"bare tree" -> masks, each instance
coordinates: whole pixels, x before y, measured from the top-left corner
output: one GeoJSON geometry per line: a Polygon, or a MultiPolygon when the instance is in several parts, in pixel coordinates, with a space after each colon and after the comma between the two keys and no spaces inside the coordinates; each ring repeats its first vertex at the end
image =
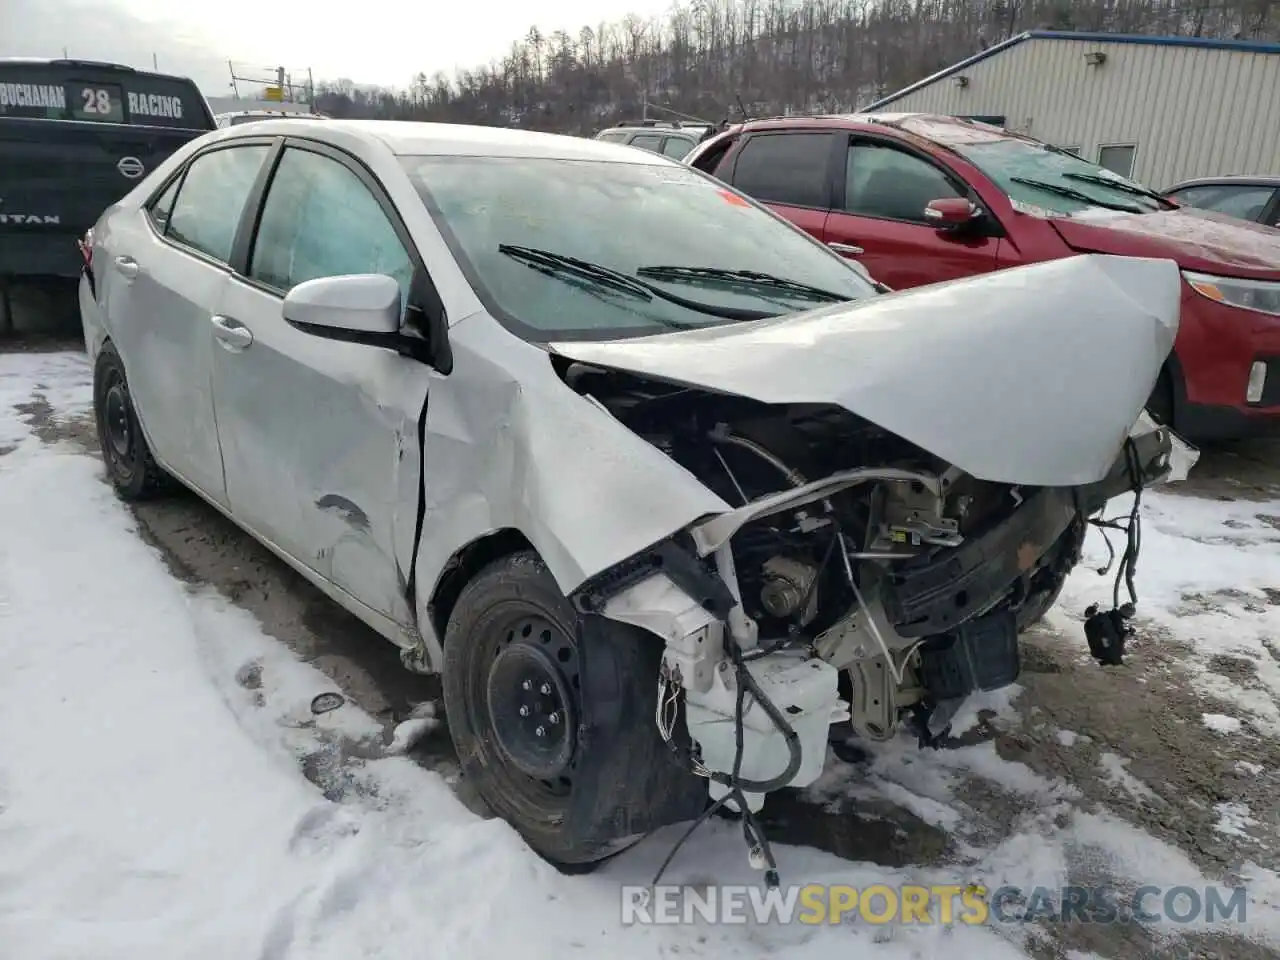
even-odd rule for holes
{"type": "Polygon", "coordinates": [[[498,61],[454,76],[417,74],[404,92],[362,89],[346,81],[320,87],[318,109],[336,116],[434,120],[523,127],[587,135],[621,120],[638,118],[645,103],[716,121],[737,113],[741,102],[752,115],[849,111],[1027,29],[1044,28],[1274,40],[1280,36],[1271,0],[679,0],[664,20],[646,21],[632,14],[616,24],[584,25],[574,37],[560,30],[547,37],[535,26],[498,61]]]}

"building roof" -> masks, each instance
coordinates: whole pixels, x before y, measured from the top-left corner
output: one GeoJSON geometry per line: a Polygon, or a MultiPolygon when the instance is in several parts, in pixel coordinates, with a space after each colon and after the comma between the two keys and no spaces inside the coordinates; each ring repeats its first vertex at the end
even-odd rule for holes
{"type": "Polygon", "coordinates": [[[866,106],[860,112],[873,111],[948,77],[1015,46],[1032,39],[1081,41],[1096,43],[1112,43],[1157,46],[1185,47],[1265,54],[1280,54],[1280,43],[1174,36],[1161,36],[1041,30],[1030,30],[1012,37],[866,106]]]}

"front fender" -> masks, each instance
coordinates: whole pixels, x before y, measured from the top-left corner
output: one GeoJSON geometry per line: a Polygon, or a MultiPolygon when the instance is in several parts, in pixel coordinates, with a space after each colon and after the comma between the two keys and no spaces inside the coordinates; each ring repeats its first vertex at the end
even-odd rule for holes
{"type": "Polygon", "coordinates": [[[427,607],[446,567],[459,550],[496,530],[518,530],[536,549],[566,596],[591,578],[707,516],[729,511],[730,506],[674,461],[622,425],[598,404],[574,392],[559,379],[546,351],[517,339],[484,313],[455,322],[449,333],[455,363],[449,376],[434,376],[429,393],[424,450],[424,510],[422,536],[416,561],[417,615],[429,665],[440,663],[441,639],[435,635],[427,607]]]}

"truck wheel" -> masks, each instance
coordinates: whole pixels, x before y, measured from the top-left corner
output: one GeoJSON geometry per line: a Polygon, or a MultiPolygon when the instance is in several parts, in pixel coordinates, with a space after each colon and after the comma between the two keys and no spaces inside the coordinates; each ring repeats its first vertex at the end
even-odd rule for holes
{"type": "Polygon", "coordinates": [[[108,477],[122,498],[129,502],[147,499],[165,491],[169,485],[169,477],[154,460],[141,430],[130,395],[122,361],[111,342],[107,342],[101,348],[95,365],[94,382],[94,407],[98,436],[108,477]]]}
{"type": "MultiPolygon", "coordinates": [[[[448,724],[463,772],[492,810],[519,831],[534,850],[556,865],[584,870],[636,842],[600,841],[576,834],[569,812],[575,789],[575,772],[589,748],[582,741],[583,704],[580,690],[579,615],[563,595],[549,571],[536,554],[526,551],[502,558],[485,568],[463,589],[449,619],[444,638],[443,689],[448,724]]],[[[616,779],[620,790],[646,782],[645,759],[655,755],[638,741],[659,740],[650,712],[627,723],[622,741],[602,745],[625,754],[632,765],[627,777],[616,779]]],[[[653,671],[628,675],[623,682],[637,688],[622,692],[625,699],[647,704],[656,694],[656,662],[653,671]]],[[[617,643],[632,644],[646,641],[618,624],[617,643]]]]}

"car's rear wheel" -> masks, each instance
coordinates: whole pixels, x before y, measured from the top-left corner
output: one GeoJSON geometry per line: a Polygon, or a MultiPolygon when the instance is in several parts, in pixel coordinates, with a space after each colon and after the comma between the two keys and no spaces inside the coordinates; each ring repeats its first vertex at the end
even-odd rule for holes
{"type": "MultiPolygon", "coordinates": [[[[608,785],[625,792],[631,784],[652,783],[653,770],[640,769],[662,757],[649,743],[658,739],[651,713],[627,717],[616,740],[609,744],[583,743],[584,709],[579,614],[561,593],[551,573],[535,554],[525,551],[500,559],[483,570],[464,588],[449,618],[444,641],[443,690],[449,727],[464,774],[495,813],[516,828],[535,851],[557,865],[587,870],[635,841],[602,840],[582,833],[570,813],[576,790],[584,789],[578,775],[590,750],[605,748],[629,759],[628,776],[608,785]]],[[[656,662],[653,671],[625,671],[618,701],[627,705],[650,702],[655,694],[656,662]]],[[[625,645],[643,644],[649,653],[661,643],[620,624],[610,625],[609,643],[625,645]]],[[[595,802],[619,809],[635,798],[594,798],[595,802]]]]}
{"type": "Polygon", "coordinates": [[[108,341],[99,352],[94,371],[94,407],[98,437],[108,477],[120,495],[130,501],[146,499],[164,492],[169,485],[169,477],[155,461],[140,427],[129,389],[122,361],[113,345],[108,341]]]}

